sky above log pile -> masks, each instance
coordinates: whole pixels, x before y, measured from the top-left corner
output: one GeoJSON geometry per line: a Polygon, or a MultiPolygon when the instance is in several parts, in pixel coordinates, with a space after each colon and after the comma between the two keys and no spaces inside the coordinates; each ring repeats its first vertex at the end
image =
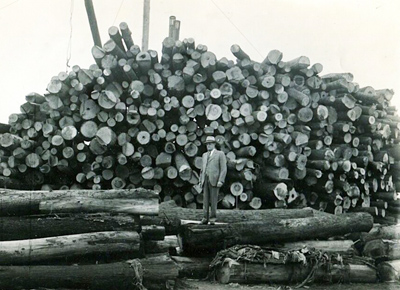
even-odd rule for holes
{"type": "MultiPolygon", "coordinates": [[[[335,0],[329,1],[305,0],[151,0],[149,48],[160,52],[162,41],[168,34],[169,16],[174,15],[181,21],[180,39],[193,37],[197,44],[204,44],[219,57],[234,58],[230,51],[231,44],[238,44],[255,61],[262,61],[270,50],[277,49],[283,52],[283,60],[287,61],[302,55],[309,56],[311,63],[323,63],[324,69],[321,75],[334,72],[353,72],[355,82],[359,83],[361,87],[371,86],[376,89],[391,88],[396,92],[392,102],[400,111],[400,16],[400,0],[335,0]]],[[[1,66],[0,79],[1,95],[0,122],[6,123],[10,114],[19,112],[19,106],[25,102],[25,95],[31,92],[44,93],[51,78],[62,71],[70,71],[73,65],[78,65],[83,68],[89,67],[94,61],[90,53],[93,43],[83,0],[0,0],[0,62],[1,66]],[[69,68],[66,64],[70,54],[69,68]]],[[[108,41],[108,28],[123,21],[128,22],[135,44],[141,45],[143,0],[93,0],[102,42],[108,41]]]]}

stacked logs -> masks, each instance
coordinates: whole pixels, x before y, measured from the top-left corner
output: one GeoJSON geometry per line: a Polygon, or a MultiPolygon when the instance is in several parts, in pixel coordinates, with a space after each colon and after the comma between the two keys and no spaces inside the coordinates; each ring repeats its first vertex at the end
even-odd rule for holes
{"type": "Polygon", "coordinates": [[[6,190],[1,192],[2,211],[0,213],[1,228],[0,241],[0,265],[1,273],[0,285],[1,289],[44,288],[105,289],[145,289],[138,286],[143,284],[150,289],[165,289],[165,283],[169,280],[175,280],[179,274],[177,263],[171,259],[170,254],[176,253],[178,242],[176,236],[166,236],[164,226],[157,224],[142,223],[142,218],[158,216],[159,207],[159,195],[153,191],[141,189],[131,190],[85,190],[25,191],[6,190]],[[134,284],[139,288],[132,288],[134,284]]]}
{"type": "Polygon", "coordinates": [[[204,141],[207,135],[213,135],[228,158],[228,176],[219,198],[223,208],[299,207],[310,206],[338,214],[349,211],[368,211],[380,222],[396,222],[400,212],[397,191],[400,187],[399,117],[390,102],[393,90],[376,90],[371,87],[360,88],[350,73],[339,73],[320,76],[322,65],[318,63],[311,65],[308,57],[302,56],[289,61],[283,61],[281,51],[271,50],[262,62],[253,61],[237,44],[230,48],[237,62],[223,58],[219,59],[201,43],[196,46],[192,37],[181,41],[168,37],[163,41],[161,55],[154,50],[142,51],[133,41],[127,24],[122,22],[118,28],[113,26],[108,30],[110,38],[102,47],[94,46],[91,51],[96,63],[85,69],[75,65],[69,73],[61,72],[51,80],[44,95],[33,93],[26,96],[26,103],[21,105],[21,113],[10,115],[8,132],[0,136],[2,185],[7,187],[35,189],[65,189],[70,188],[115,189],[143,187],[158,191],[163,201],[173,200],[180,205],[192,208],[202,207],[202,193],[197,187],[201,165],[201,155],[205,150],[204,141]]]}

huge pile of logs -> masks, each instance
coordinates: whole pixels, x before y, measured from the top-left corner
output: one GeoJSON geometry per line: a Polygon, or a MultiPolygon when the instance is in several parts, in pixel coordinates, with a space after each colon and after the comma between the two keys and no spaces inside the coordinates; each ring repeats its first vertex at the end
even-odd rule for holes
{"type": "Polygon", "coordinates": [[[303,56],[284,62],[281,51],[271,50],[262,62],[253,61],[236,43],[230,48],[237,61],[219,58],[204,45],[198,44],[190,37],[181,41],[168,36],[163,42],[161,54],[154,50],[142,51],[134,43],[126,22],[108,30],[110,38],[102,47],[94,46],[91,51],[96,62],[87,69],[75,65],[69,73],[62,72],[52,78],[44,95],[34,93],[28,94],[20,112],[9,116],[9,125],[0,126],[0,185],[9,188],[38,189],[64,189],[71,188],[114,189],[143,187],[159,191],[163,201],[172,199],[180,205],[192,208],[200,207],[203,199],[197,187],[202,154],[205,150],[204,141],[207,135],[214,135],[221,149],[226,153],[229,168],[227,180],[221,192],[220,200],[223,208],[297,207],[310,206],[339,214],[348,211],[366,211],[375,215],[377,221],[396,223],[400,212],[397,191],[400,187],[399,118],[394,107],[389,105],[394,92],[388,89],[376,90],[371,87],[361,87],[353,81],[353,75],[349,73],[338,73],[321,76],[322,65],[318,63],[311,65],[308,57],[303,56]]]}
{"type": "Polygon", "coordinates": [[[27,191],[4,190],[0,192],[2,205],[0,213],[0,285],[1,289],[46,288],[101,289],[141,289],[142,282],[149,289],[166,289],[165,284],[170,280],[174,281],[179,275],[179,263],[172,260],[170,254],[176,254],[179,246],[177,236],[167,236],[163,225],[140,222],[145,217],[154,217],[159,215],[159,195],[153,191],[139,188],[130,190],[85,190],[27,191]]]}

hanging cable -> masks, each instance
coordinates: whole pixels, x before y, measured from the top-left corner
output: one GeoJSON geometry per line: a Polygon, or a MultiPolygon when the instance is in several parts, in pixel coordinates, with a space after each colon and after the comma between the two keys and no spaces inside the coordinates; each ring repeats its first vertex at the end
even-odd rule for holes
{"type": "Polygon", "coordinates": [[[120,4],[119,8],[113,22],[113,26],[114,25],[117,18],[123,5],[124,1],[125,0],[122,0],[120,4]]]}
{"type": "Polygon", "coordinates": [[[252,43],[242,32],[235,24],[225,13],[214,1],[215,0],[211,0],[211,1],[218,9],[224,16],[235,28],[245,39],[254,49],[262,58],[263,56],[252,43]]]}
{"type": "Polygon", "coordinates": [[[11,3],[6,5],[2,7],[0,7],[0,10],[2,10],[20,1],[21,0],[15,0],[17,1],[11,2],[11,3]]]}
{"type": "Polygon", "coordinates": [[[70,11],[70,33],[67,50],[66,68],[66,70],[67,72],[69,67],[70,68],[69,62],[71,58],[72,48],[72,36],[73,28],[72,21],[74,6],[74,0],[71,0],[70,11]]]}

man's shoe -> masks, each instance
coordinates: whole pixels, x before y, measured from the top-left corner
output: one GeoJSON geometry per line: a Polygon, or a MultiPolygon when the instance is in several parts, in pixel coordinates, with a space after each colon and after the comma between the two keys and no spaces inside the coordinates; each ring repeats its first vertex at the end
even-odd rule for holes
{"type": "Polygon", "coordinates": [[[206,224],[204,225],[208,224],[208,220],[204,218],[201,220],[201,224],[206,224]]]}
{"type": "Polygon", "coordinates": [[[215,225],[216,220],[211,219],[210,221],[210,225],[215,225]]]}

